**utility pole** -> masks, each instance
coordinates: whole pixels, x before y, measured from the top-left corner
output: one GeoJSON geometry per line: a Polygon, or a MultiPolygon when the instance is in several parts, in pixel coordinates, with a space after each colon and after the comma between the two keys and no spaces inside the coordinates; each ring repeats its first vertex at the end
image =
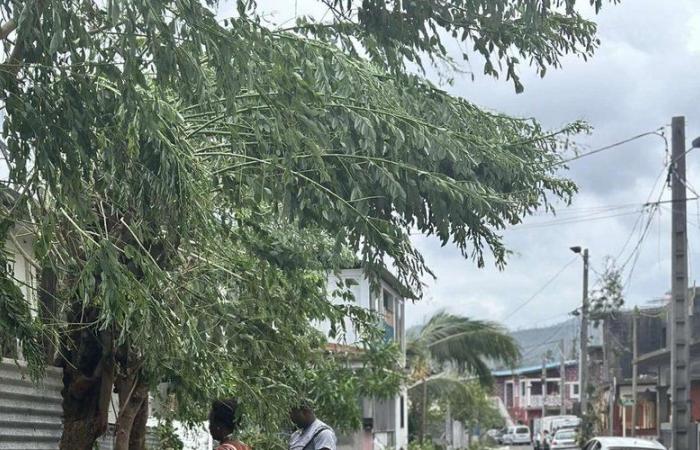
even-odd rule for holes
{"type": "Polygon", "coordinates": [[[637,338],[638,330],[638,308],[635,307],[633,315],[632,334],[633,354],[632,377],[632,414],[631,419],[632,423],[631,436],[636,437],[638,396],[637,392],[638,376],[638,336],[637,338]]]}
{"type": "Polygon", "coordinates": [[[690,422],[689,343],[688,304],[687,300],[688,290],[687,228],[685,138],[685,118],[680,116],[672,118],[672,157],[670,166],[672,191],[672,269],[671,330],[671,349],[672,441],[670,447],[676,450],[689,450],[690,440],[690,422]]]}
{"type": "Polygon", "coordinates": [[[583,294],[581,314],[580,347],[580,358],[579,375],[581,413],[585,416],[588,411],[588,320],[589,307],[588,290],[589,257],[587,249],[583,249],[583,294]]]}
{"type": "Polygon", "coordinates": [[[547,387],[547,366],[546,368],[547,360],[547,356],[543,354],[542,361],[541,377],[542,393],[542,401],[541,416],[543,419],[546,415],[546,409],[547,387]]]}
{"type": "Polygon", "coordinates": [[[560,392],[560,399],[561,403],[560,408],[560,415],[566,415],[567,411],[566,404],[566,397],[565,393],[566,381],[566,362],[565,347],[565,343],[564,339],[560,339],[560,384],[559,388],[560,392]]]}

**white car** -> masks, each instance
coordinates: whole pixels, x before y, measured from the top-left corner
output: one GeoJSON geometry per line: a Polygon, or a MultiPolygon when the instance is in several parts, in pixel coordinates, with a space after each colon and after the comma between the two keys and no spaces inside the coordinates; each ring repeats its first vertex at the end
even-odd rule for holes
{"type": "Polygon", "coordinates": [[[587,443],[583,448],[583,450],[667,450],[663,445],[656,441],[652,440],[634,438],[612,437],[596,437],[587,443]]]}
{"type": "Polygon", "coordinates": [[[557,431],[551,439],[548,446],[550,450],[561,450],[578,449],[578,435],[575,430],[567,429],[563,429],[557,431]]]}
{"type": "Polygon", "coordinates": [[[503,437],[503,443],[506,445],[529,445],[531,442],[531,435],[530,430],[527,426],[519,425],[520,426],[509,427],[503,437]]]}

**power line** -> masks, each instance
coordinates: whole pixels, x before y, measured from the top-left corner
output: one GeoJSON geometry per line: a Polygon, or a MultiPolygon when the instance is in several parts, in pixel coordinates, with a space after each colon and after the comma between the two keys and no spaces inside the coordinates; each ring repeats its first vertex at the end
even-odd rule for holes
{"type": "Polygon", "coordinates": [[[555,220],[530,224],[525,224],[512,228],[513,231],[519,230],[539,228],[554,226],[575,224],[579,223],[603,220],[619,217],[627,216],[639,213],[638,209],[633,211],[619,212],[614,214],[600,215],[589,215],[581,217],[571,218],[566,218],[559,220],[555,220]]]}
{"type": "MultiPolygon", "coordinates": [[[[647,197],[646,205],[652,205],[651,200],[657,187],[663,176],[667,171],[670,165],[670,161],[666,160],[664,163],[661,170],[657,176],[647,197]]],[[[617,261],[622,256],[637,228],[637,225],[640,225],[645,212],[647,212],[647,208],[643,208],[640,212],[640,214],[623,246],[615,259],[617,261]]],[[[658,200],[656,203],[657,207],[661,202],[661,198],[664,191],[663,182],[661,186],[661,191],[659,195],[658,200]]],[[[666,146],[666,154],[668,154],[668,146],[666,146]]]]}
{"type": "MultiPolygon", "coordinates": [[[[634,203],[610,207],[608,211],[603,211],[587,213],[581,213],[577,215],[552,220],[519,225],[515,226],[511,231],[554,226],[575,224],[579,223],[603,220],[637,214],[640,214],[639,220],[650,207],[654,207],[666,203],[672,203],[673,200],[655,201],[656,202],[634,203]],[[622,210],[630,208],[635,208],[635,210],[629,211],[622,210]],[[612,211],[617,208],[621,211],[612,211]]],[[[636,223],[626,244],[628,243],[634,233],[637,224],[636,223]]],[[[700,200],[700,196],[687,199],[687,201],[700,200]]],[[[624,252],[625,245],[621,251],[624,252]]]]}
{"type": "Polygon", "coordinates": [[[655,135],[661,137],[667,144],[667,139],[663,133],[664,127],[660,127],[654,130],[642,133],[623,140],[612,144],[608,145],[583,153],[562,161],[558,162],[557,165],[566,164],[573,161],[589,156],[614,148],[647,136],[655,135]]]}
{"type": "Polygon", "coordinates": [[[554,339],[553,339],[567,323],[568,322],[564,322],[558,326],[554,329],[554,332],[541,342],[537,344],[532,346],[531,350],[530,350],[526,352],[521,355],[523,357],[529,355],[542,346],[554,339]]]}
{"type": "Polygon", "coordinates": [[[523,308],[538,296],[542,292],[553,282],[570,266],[579,258],[574,257],[567,263],[543,285],[531,296],[514,309],[512,312],[502,319],[503,322],[508,319],[523,308]]]}
{"type": "MultiPolygon", "coordinates": [[[[660,210],[662,203],[668,203],[666,202],[662,202],[661,199],[665,191],[663,183],[658,196],[657,201],[652,204],[654,206],[648,211],[649,216],[645,226],[636,245],[628,257],[622,265],[620,270],[623,270],[631,260],[632,264],[628,273],[627,279],[622,287],[626,290],[629,288],[635,268],[641,252],[641,248],[656,214],[660,210]]],[[[666,170],[668,166],[668,173],[667,180],[670,179],[671,173],[676,171],[673,168],[673,162],[669,161],[665,166],[657,179],[657,183],[662,173],[663,174],[666,170]]],[[[656,184],[656,182],[649,197],[650,199],[656,184]]],[[[669,202],[673,203],[674,199],[669,202]]],[[[698,197],[696,193],[696,199],[698,197]]]]}

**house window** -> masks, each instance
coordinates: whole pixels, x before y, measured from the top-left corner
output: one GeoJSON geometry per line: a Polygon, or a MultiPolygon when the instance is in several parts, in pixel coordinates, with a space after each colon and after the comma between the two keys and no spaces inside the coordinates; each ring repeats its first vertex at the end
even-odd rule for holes
{"type": "Polygon", "coordinates": [[[370,310],[374,312],[379,313],[380,311],[379,307],[380,305],[378,295],[377,295],[373,293],[373,294],[370,295],[370,310]]]}
{"type": "Polygon", "coordinates": [[[577,383],[572,383],[569,385],[570,391],[569,391],[571,399],[572,398],[575,398],[579,396],[579,384],[577,383]]]}
{"type": "Polygon", "coordinates": [[[390,313],[394,312],[394,298],[388,291],[384,290],[383,293],[383,303],[384,311],[390,313]]]}
{"type": "Polygon", "coordinates": [[[398,341],[397,318],[395,312],[395,299],[393,295],[389,292],[387,290],[383,290],[383,314],[387,329],[387,339],[398,341]]]}
{"type": "Polygon", "coordinates": [[[400,396],[400,427],[402,430],[405,426],[405,416],[404,418],[405,412],[405,401],[404,396],[400,396]]]}
{"type": "Polygon", "coordinates": [[[534,395],[542,395],[542,386],[541,382],[532,382],[531,387],[531,394],[534,395]]]}
{"type": "Polygon", "coordinates": [[[526,383],[525,381],[521,381],[520,386],[520,393],[521,397],[525,397],[526,395],[526,383]]]}

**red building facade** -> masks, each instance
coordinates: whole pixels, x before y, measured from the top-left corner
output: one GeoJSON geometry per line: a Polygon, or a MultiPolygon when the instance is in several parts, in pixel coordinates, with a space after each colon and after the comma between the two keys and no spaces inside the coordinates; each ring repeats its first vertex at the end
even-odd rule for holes
{"type": "MultiPolygon", "coordinates": [[[[560,413],[562,401],[560,390],[561,375],[560,370],[560,363],[549,363],[546,367],[546,379],[544,388],[542,382],[542,366],[523,367],[510,370],[494,371],[493,375],[495,380],[494,393],[504,404],[512,420],[516,423],[521,423],[531,427],[535,418],[541,417],[544,403],[547,415],[555,415],[560,413]]],[[[567,361],[564,376],[564,406],[567,414],[573,413],[577,408],[580,397],[577,361],[567,361]]]]}

